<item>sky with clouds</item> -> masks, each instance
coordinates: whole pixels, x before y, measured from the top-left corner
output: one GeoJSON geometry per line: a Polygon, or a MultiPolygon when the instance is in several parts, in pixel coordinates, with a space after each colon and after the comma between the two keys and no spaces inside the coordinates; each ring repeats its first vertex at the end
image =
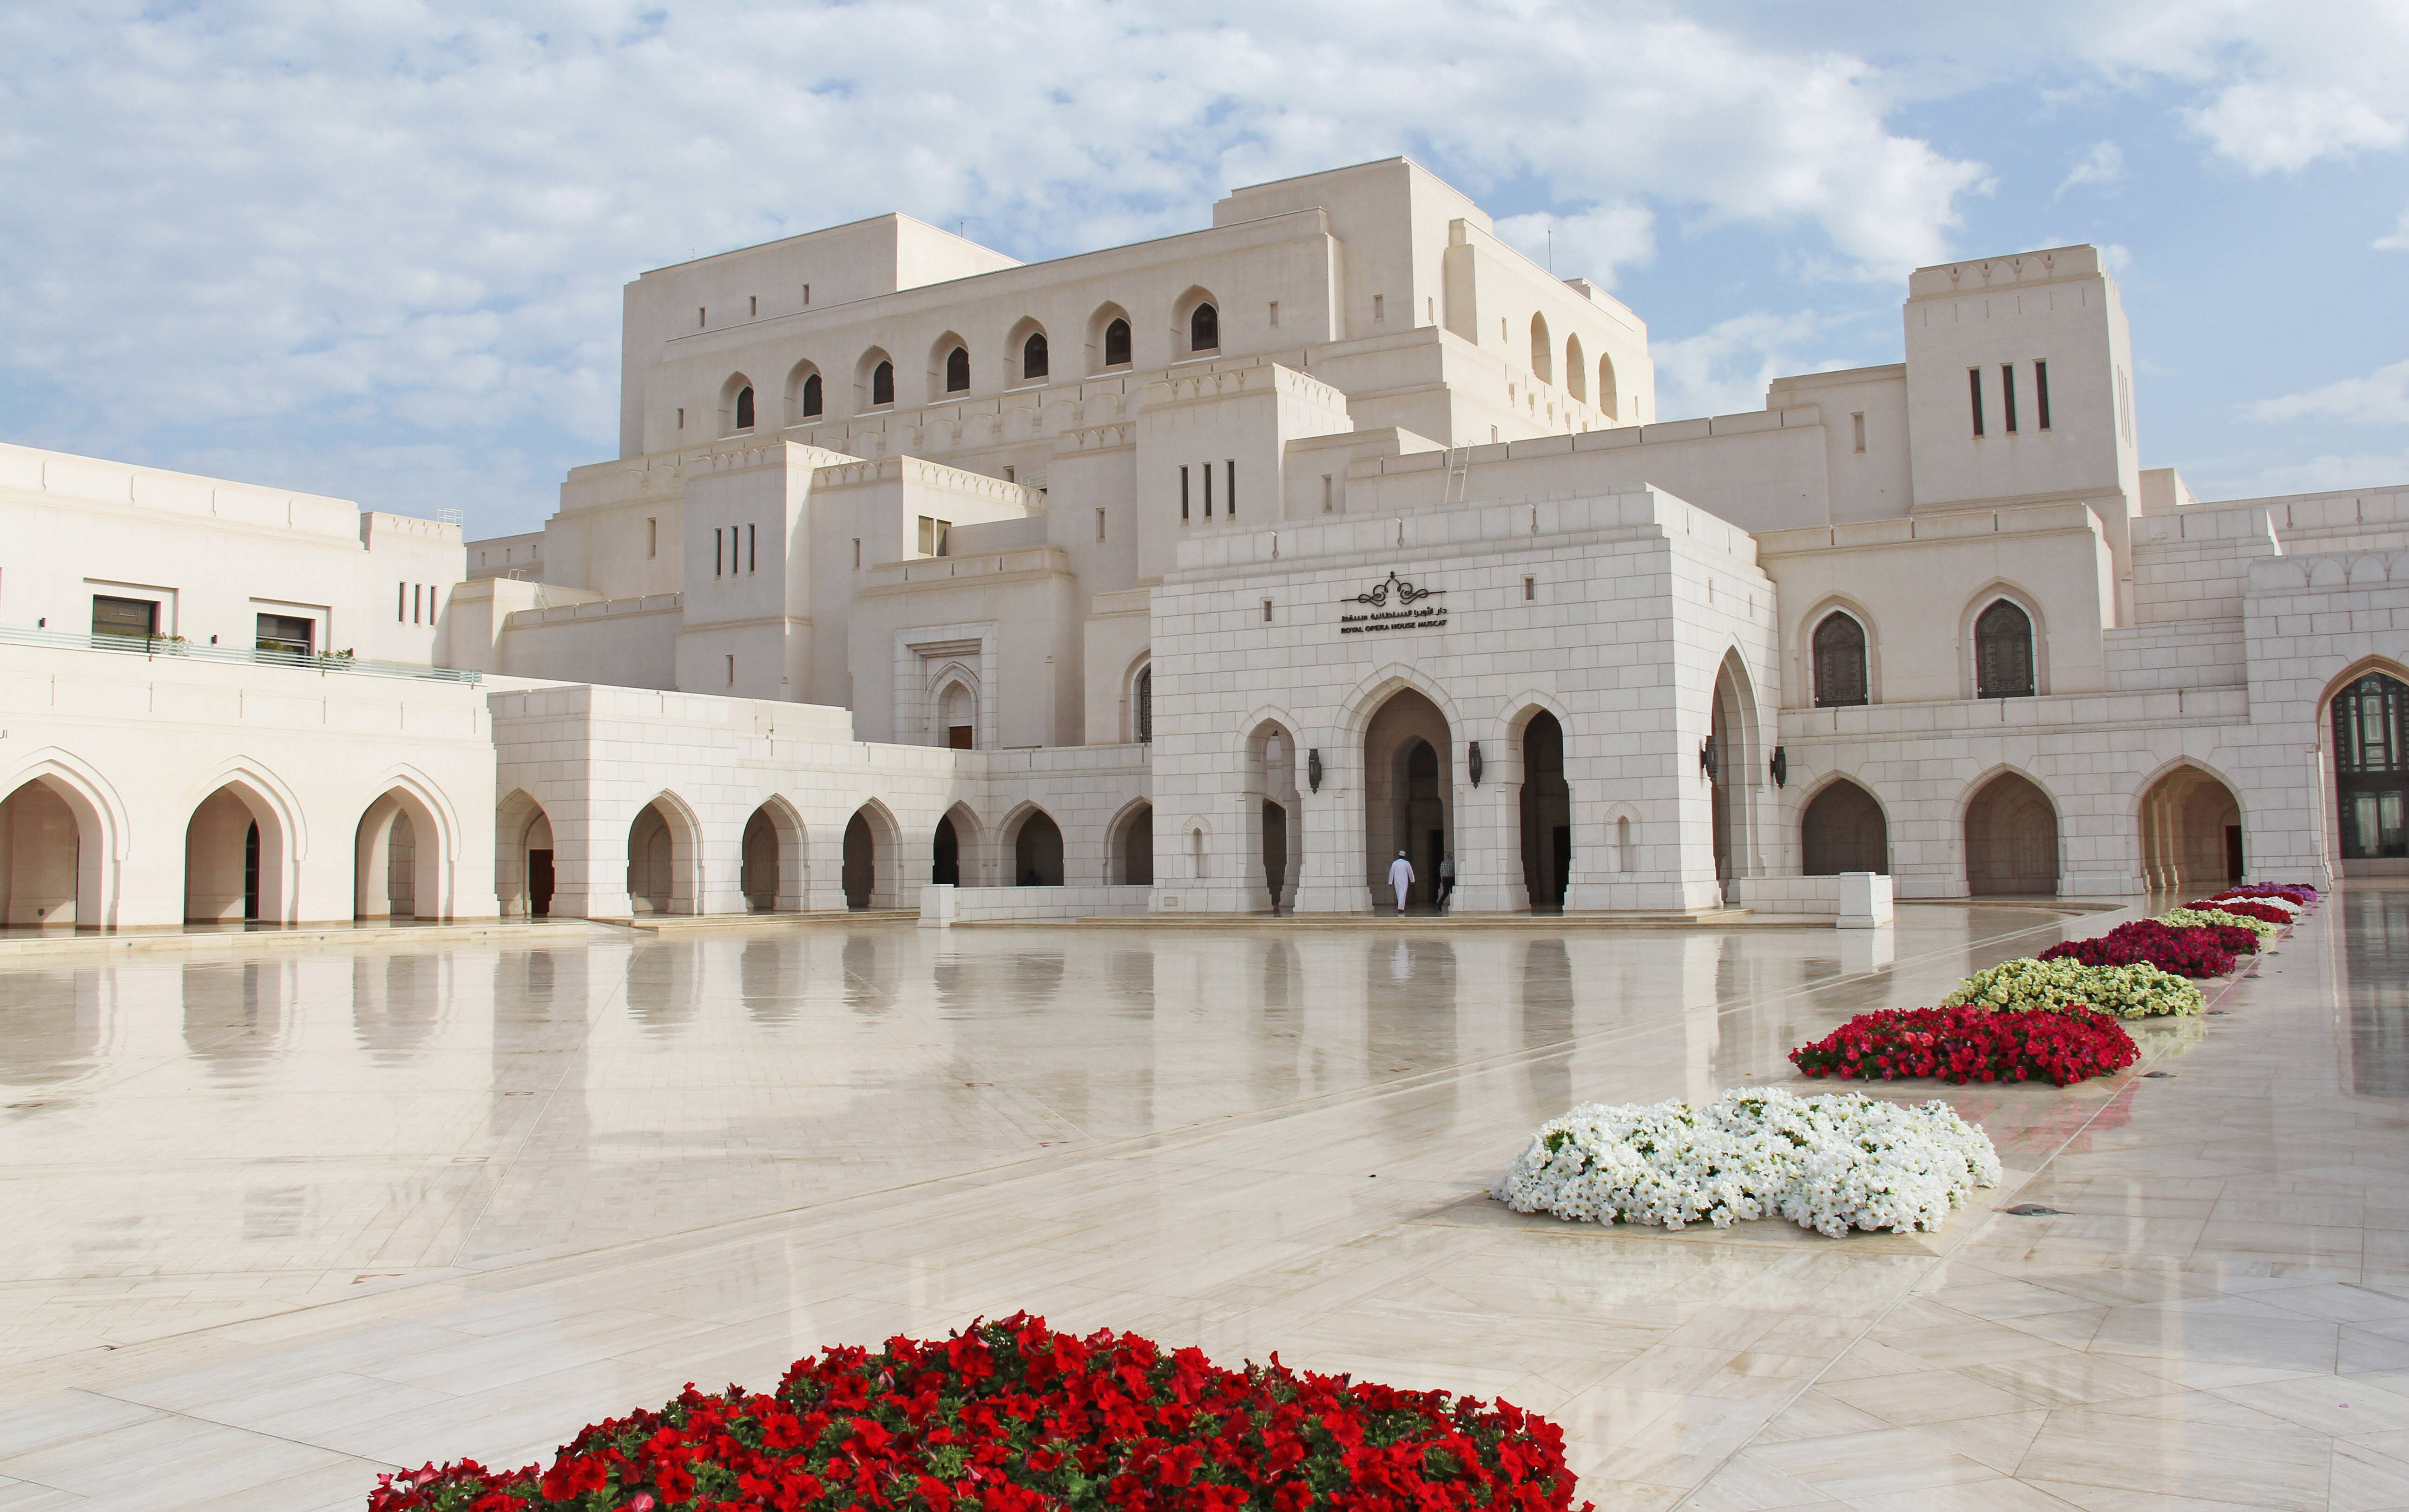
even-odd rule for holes
{"type": "Polygon", "coordinates": [[[1406,151],[1478,196],[1518,245],[1611,288],[1651,323],[1665,418],[1758,408],[1774,374],[1897,360],[1904,271],[1919,264],[2086,240],[2107,247],[2135,329],[2144,465],[2178,465],[2202,497],[2409,482],[2409,7],[2398,1],[2105,0],[1999,7],[1470,0],[1173,5],[1144,0],[725,5],[529,0],[505,8],[405,0],[78,3],[0,8],[0,439],[335,494],[410,513],[458,507],[476,535],[536,527],[552,508],[561,472],[615,451],[619,286],[647,267],[897,209],[1031,260],[1201,226],[1228,187],[1406,151]]]}

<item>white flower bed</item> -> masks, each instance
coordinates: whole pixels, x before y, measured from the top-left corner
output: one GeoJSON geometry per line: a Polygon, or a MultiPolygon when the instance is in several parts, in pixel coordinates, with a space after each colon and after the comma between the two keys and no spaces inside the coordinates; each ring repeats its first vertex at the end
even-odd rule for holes
{"type": "Polygon", "coordinates": [[[1989,1137],[1940,1101],[1907,1106],[1853,1093],[1798,1097],[1778,1088],[1733,1092],[1702,1108],[1677,1100],[1652,1105],[1583,1104],[1543,1126],[1507,1173],[1499,1197],[1515,1210],[1580,1220],[1681,1227],[1692,1222],[1730,1223],[1777,1215],[1835,1237],[1857,1230],[1931,1231],[1968,1199],[1974,1186],[1997,1186],[2002,1169],[1989,1137]]]}

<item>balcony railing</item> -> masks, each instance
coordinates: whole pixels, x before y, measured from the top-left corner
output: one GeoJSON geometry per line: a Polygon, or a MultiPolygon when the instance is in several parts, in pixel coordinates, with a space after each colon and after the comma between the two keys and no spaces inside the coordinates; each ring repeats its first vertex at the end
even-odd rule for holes
{"type": "Polygon", "coordinates": [[[310,671],[412,679],[471,685],[482,683],[482,671],[368,659],[345,654],[323,654],[206,644],[173,637],[0,626],[0,642],[138,655],[150,657],[286,668],[310,671]]]}

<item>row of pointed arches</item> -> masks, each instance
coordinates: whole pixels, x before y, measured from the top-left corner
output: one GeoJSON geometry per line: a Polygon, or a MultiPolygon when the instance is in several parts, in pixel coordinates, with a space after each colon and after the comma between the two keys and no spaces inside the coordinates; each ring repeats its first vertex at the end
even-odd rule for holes
{"type": "MultiPolygon", "coordinates": [[[[1976,898],[2056,896],[2064,866],[2059,808],[2045,787],[2027,773],[2002,770],[1976,782],[1965,798],[1958,823],[1968,892],[1976,898]]],[[[2242,813],[2237,796],[2221,779],[2196,764],[2184,762],[2157,776],[2139,797],[2137,815],[2143,879],[2153,889],[2180,889],[2241,880],[2245,863],[2242,813]]],[[[1818,877],[1850,871],[1892,872],[1891,826],[1885,806],[1870,788],[1847,776],[1835,776],[1814,790],[1801,808],[1798,828],[1802,874],[1818,877]]]]}
{"type": "MultiPolygon", "coordinates": [[[[1012,327],[984,383],[969,340],[951,329],[935,338],[925,353],[918,402],[940,403],[982,392],[1051,382],[1064,357],[1054,336],[1040,320],[1025,317],[1012,327]]],[[[773,397],[784,407],[780,425],[805,425],[834,413],[861,414],[887,409],[911,388],[898,356],[885,346],[873,346],[859,353],[848,371],[829,369],[811,357],[796,361],[784,375],[783,393],[773,397]]],[[[1130,368],[1134,357],[1133,325],[1128,310],[1110,301],[1090,313],[1075,371],[1099,377],[1130,368]]],[[[1170,345],[1174,360],[1218,353],[1221,346],[1221,312],[1219,298],[1203,287],[1191,287],[1173,306],[1170,345]]],[[[720,434],[754,432],[765,424],[765,396],[750,374],[731,373],[721,386],[718,410],[720,434]]]]}
{"type": "MultiPolygon", "coordinates": [[[[1591,367],[1578,333],[1567,334],[1563,348],[1563,388],[1575,400],[1586,403],[1594,402],[1590,383],[1591,367]]],[[[1534,312],[1530,324],[1530,370],[1539,382],[1553,384],[1557,382],[1556,348],[1544,314],[1534,312]]],[[[1594,407],[1611,418],[1623,418],[1615,369],[1610,355],[1601,353],[1595,360],[1594,407]]]]}

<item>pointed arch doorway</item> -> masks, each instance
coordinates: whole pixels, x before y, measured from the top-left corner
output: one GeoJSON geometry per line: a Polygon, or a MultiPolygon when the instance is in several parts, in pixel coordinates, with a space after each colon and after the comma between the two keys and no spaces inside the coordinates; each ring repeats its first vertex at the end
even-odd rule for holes
{"type": "Polygon", "coordinates": [[[1416,873],[1407,900],[1409,907],[1428,907],[1435,900],[1440,861],[1452,854],[1453,789],[1451,732],[1445,715],[1430,698],[1410,687],[1391,695],[1368,722],[1364,738],[1366,866],[1375,907],[1394,907],[1394,899],[1386,883],[1391,865],[1401,851],[1406,854],[1416,873]]]}

